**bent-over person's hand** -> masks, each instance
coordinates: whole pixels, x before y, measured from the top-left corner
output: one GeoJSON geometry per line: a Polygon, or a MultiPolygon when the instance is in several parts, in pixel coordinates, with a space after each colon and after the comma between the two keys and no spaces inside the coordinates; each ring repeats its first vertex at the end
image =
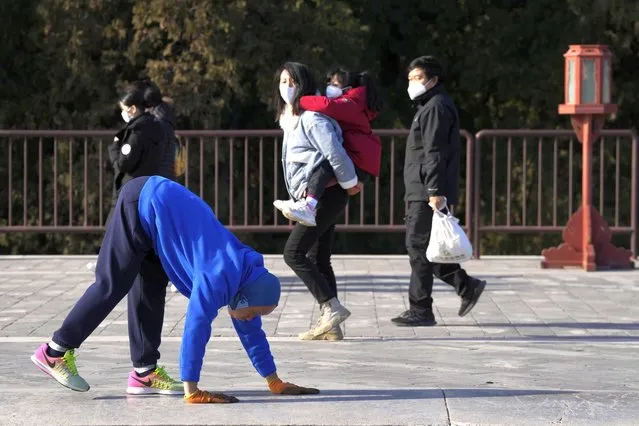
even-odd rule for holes
{"type": "Polygon", "coordinates": [[[240,401],[236,397],[219,393],[213,393],[203,390],[198,389],[194,392],[188,395],[185,394],[184,399],[187,403],[235,403],[240,401]]]}
{"type": "Polygon", "coordinates": [[[319,389],[302,387],[288,382],[283,382],[275,373],[266,378],[270,390],[273,394],[284,395],[305,395],[316,394],[320,393],[319,389]]]}

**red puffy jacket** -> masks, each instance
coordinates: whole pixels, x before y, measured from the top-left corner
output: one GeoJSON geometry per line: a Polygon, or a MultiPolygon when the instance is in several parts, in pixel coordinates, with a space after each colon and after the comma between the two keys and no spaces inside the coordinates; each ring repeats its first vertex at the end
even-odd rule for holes
{"type": "Polygon", "coordinates": [[[324,96],[303,96],[299,102],[302,109],[324,114],[334,119],[339,123],[342,130],[345,149],[356,167],[376,177],[379,176],[380,171],[382,147],[380,139],[372,133],[370,122],[378,115],[367,108],[366,87],[358,87],[350,90],[338,98],[330,99],[324,96]]]}

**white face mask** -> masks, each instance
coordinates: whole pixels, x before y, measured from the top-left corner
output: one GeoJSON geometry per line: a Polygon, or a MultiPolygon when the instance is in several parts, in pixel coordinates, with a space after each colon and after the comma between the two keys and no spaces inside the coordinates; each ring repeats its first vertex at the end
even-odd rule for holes
{"type": "Polygon", "coordinates": [[[121,113],[121,115],[124,121],[127,123],[131,120],[131,118],[127,112],[123,110],[121,113]]]}
{"type": "Polygon", "coordinates": [[[290,105],[292,102],[295,96],[295,87],[291,87],[288,85],[280,85],[279,88],[280,94],[282,98],[286,103],[290,105]]]}
{"type": "Polygon", "coordinates": [[[342,89],[336,86],[332,85],[328,85],[326,88],[326,96],[330,99],[336,98],[342,95],[343,93],[342,89]]]}
{"type": "Polygon", "coordinates": [[[428,80],[425,85],[418,82],[409,82],[408,89],[408,93],[411,100],[413,100],[427,92],[430,88],[431,87],[427,87],[428,83],[432,80],[428,80]]]}

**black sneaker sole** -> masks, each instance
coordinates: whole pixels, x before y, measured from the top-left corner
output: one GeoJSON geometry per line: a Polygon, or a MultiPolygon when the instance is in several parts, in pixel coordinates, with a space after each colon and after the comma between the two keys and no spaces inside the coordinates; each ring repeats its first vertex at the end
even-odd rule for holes
{"type": "Polygon", "coordinates": [[[463,317],[469,313],[474,307],[475,306],[484,290],[486,283],[485,281],[481,281],[477,286],[474,296],[470,303],[467,305],[466,309],[462,311],[461,310],[457,313],[461,317],[463,317]]]}

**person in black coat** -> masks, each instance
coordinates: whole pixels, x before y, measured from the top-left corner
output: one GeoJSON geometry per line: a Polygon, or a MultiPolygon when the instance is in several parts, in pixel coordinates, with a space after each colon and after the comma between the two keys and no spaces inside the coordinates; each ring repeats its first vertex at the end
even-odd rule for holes
{"type": "Polygon", "coordinates": [[[135,177],[157,175],[171,178],[172,168],[164,165],[162,161],[171,141],[169,133],[162,123],[151,114],[146,111],[145,93],[148,87],[145,82],[138,82],[127,87],[119,103],[122,117],[126,124],[116,135],[113,142],[109,148],[109,156],[114,172],[114,200],[116,200],[120,190],[124,184],[135,177]]]}
{"type": "MultiPolygon", "coordinates": [[[[116,135],[109,149],[110,162],[114,172],[114,201],[125,183],[137,177],[157,175],[175,180],[173,161],[167,159],[175,157],[171,146],[173,133],[167,125],[146,110],[150,107],[147,100],[151,83],[147,81],[140,81],[127,86],[119,102],[122,118],[126,124],[116,135]]],[[[152,250],[143,260],[142,267],[128,296],[128,328],[134,373],[141,378],[153,374],[158,369],[157,361],[160,357],[159,349],[162,329],[156,325],[163,323],[168,278],[157,255],[152,250]]],[[[113,207],[107,219],[107,227],[113,213],[113,207]]]]}
{"type": "Polygon", "coordinates": [[[144,94],[146,111],[153,115],[161,123],[165,130],[169,135],[169,143],[160,162],[160,169],[164,177],[174,180],[183,173],[184,164],[176,164],[178,161],[178,153],[183,146],[175,134],[176,122],[175,114],[172,107],[172,100],[163,97],[159,88],[150,81],[146,80],[147,87],[144,94]]]}
{"type": "MultiPolygon", "coordinates": [[[[146,87],[144,93],[145,111],[153,115],[160,123],[169,137],[168,145],[160,159],[159,168],[159,174],[172,180],[176,180],[176,178],[184,173],[184,158],[180,159],[179,153],[181,148],[184,154],[183,146],[175,134],[176,120],[174,111],[172,107],[172,101],[168,98],[164,98],[159,88],[154,83],[149,80],[145,80],[146,87]]],[[[177,288],[170,283],[170,288],[172,292],[177,292],[177,288]]]]}
{"type": "Polygon", "coordinates": [[[467,315],[477,302],[485,286],[485,282],[471,277],[457,264],[433,264],[425,257],[432,227],[433,208],[443,209],[458,203],[460,160],[461,151],[459,118],[456,106],[443,87],[444,71],[442,64],[433,56],[423,56],[412,61],[408,69],[408,93],[418,110],[413,118],[407,140],[404,169],[405,199],[407,203],[406,226],[406,245],[412,270],[409,287],[409,309],[391,320],[398,326],[433,326],[437,324],[433,313],[432,302],[433,274],[454,288],[462,300],[458,315],[467,315]]]}

